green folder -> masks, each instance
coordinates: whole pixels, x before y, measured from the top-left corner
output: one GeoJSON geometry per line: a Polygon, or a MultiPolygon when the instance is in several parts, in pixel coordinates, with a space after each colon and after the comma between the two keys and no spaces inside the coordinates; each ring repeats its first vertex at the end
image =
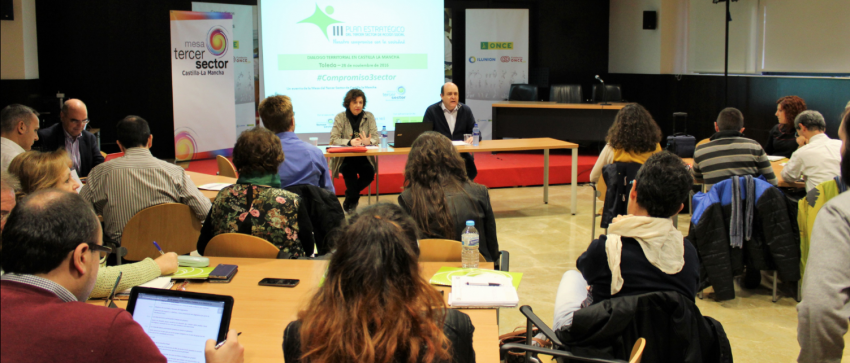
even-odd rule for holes
{"type": "Polygon", "coordinates": [[[516,272],[507,272],[494,270],[471,268],[441,267],[435,275],[430,279],[429,283],[433,285],[452,286],[451,279],[454,276],[475,276],[487,274],[497,274],[510,278],[515,289],[518,288],[523,274],[516,272]]]}
{"type": "Polygon", "coordinates": [[[203,280],[207,279],[215,267],[178,267],[177,271],[170,277],[173,279],[196,279],[203,280]]]}

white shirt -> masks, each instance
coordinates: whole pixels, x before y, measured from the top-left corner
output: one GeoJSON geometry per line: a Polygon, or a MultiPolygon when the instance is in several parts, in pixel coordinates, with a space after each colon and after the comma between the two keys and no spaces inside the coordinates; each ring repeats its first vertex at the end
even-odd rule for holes
{"type": "Polygon", "coordinates": [[[453,110],[448,110],[443,102],[440,102],[440,105],[444,113],[447,122],[450,129],[451,134],[453,134],[456,123],[456,119],[460,104],[457,104],[453,110]]]}
{"type": "Polygon", "coordinates": [[[13,141],[4,137],[0,137],[0,159],[2,171],[7,171],[10,164],[13,159],[18,155],[26,151],[19,145],[13,141]]]}
{"type": "Polygon", "coordinates": [[[811,190],[821,183],[832,179],[841,173],[840,169],[841,157],[840,151],[842,143],[841,140],[830,139],[826,134],[822,133],[814,136],[810,139],[808,144],[803,146],[794,152],[790,160],[784,167],[782,174],[783,179],[787,181],[797,180],[801,174],[806,177],[806,191],[811,190]]]}

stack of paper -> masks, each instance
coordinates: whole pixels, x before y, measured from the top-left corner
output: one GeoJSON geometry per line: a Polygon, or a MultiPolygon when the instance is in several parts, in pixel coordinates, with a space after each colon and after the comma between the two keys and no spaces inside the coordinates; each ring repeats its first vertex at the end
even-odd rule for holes
{"type": "Polygon", "coordinates": [[[768,155],[767,157],[769,161],[773,162],[775,161],[779,161],[786,158],[785,156],[780,156],[768,155]]]}
{"type": "Polygon", "coordinates": [[[448,302],[451,307],[513,307],[517,306],[519,301],[516,289],[511,283],[511,280],[503,276],[489,274],[491,275],[467,276],[452,276],[452,291],[449,295],[448,302]]]}
{"type": "Polygon", "coordinates": [[[234,184],[226,183],[208,183],[210,184],[206,184],[198,186],[198,188],[204,190],[219,191],[228,186],[232,185],[234,184]]]}
{"type": "MultiPolygon", "coordinates": [[[[172,278],[168,276],[161,276],[139,286],[142,287],[161,289],[170,289],[173,285],[172,278]]],[[[130,294],[131,288],[122,291],[118,294],[130,294]]]]}
{"type": "Polygon", "coordinates": [[[446,267],[445,266],[440,268],[430,280],[430,284],[444,286],[452,286],[452,278],[456,276],[469,276],[492,275],[502,276],[503,277],[509,279],[514,288],[518,288],[523,274],[518,272],[512,272],[493,270],[488,269],[468,268],[446,267]]]}

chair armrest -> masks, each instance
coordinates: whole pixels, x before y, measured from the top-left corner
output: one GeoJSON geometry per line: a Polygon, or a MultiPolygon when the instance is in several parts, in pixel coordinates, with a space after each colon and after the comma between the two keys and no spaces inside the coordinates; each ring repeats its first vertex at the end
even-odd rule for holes
{"type": "Polygon", "coordinates": [[[515,350],[528,351],[541,354],[545,354],[557,357],[569,358],[571,360],[586,362],[609,363],[629,363],[625,361],[616,359],[612,360],[605,359],[576,356],[569,352],[561,350],[557,350],[551,349],[517,343],[508,343],[501,347],[501,351],[515,350]]]}
{"type": "Polygon", "coordinates": [[[500,253],[500,257],[501,261],[500,264],[499,271],[508,272],[509,270],[509,265],[510,253],[506,250],[501,250],[500,253]]]}
{"type": "Polygon", "coordinates": [[[539,328],[540,332],[544,334],[549,340],[551,340],[556,347],[563,347],[564,345],[558,338],[552,329],[546,324],[533,312],[531,307],[527,305],[522,305],[519,310],[531,323],[539,328]]]}

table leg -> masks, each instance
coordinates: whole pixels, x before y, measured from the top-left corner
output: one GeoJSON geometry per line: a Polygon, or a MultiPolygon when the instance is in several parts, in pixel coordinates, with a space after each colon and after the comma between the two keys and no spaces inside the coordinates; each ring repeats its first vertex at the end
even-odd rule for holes
{"type": "Polygon", "coordinates": [[[549,195],[549,149],[544,149],[544,174],[543,178],[544,188],[544,203],[548,205],[549,195]]]}
{"type": "MultiPolygon", "coordinates": [[[[571,209],[572,215],[576,215],[577,203],[577,166],[578,162],[577,153],[577,148],[572,148],[571,177],[571,209]]],[[[591,211],[594,213],[596,211],[591,211]]]]}
{"type": "Polygon", "coordinates": [[[377,156],[374,158],[376,159],[375,168],[376,191],[375,195],[376,199],[376,203],[379,203],[379,194],[380,196],[379,187],[379,157],[377,156]]]}

